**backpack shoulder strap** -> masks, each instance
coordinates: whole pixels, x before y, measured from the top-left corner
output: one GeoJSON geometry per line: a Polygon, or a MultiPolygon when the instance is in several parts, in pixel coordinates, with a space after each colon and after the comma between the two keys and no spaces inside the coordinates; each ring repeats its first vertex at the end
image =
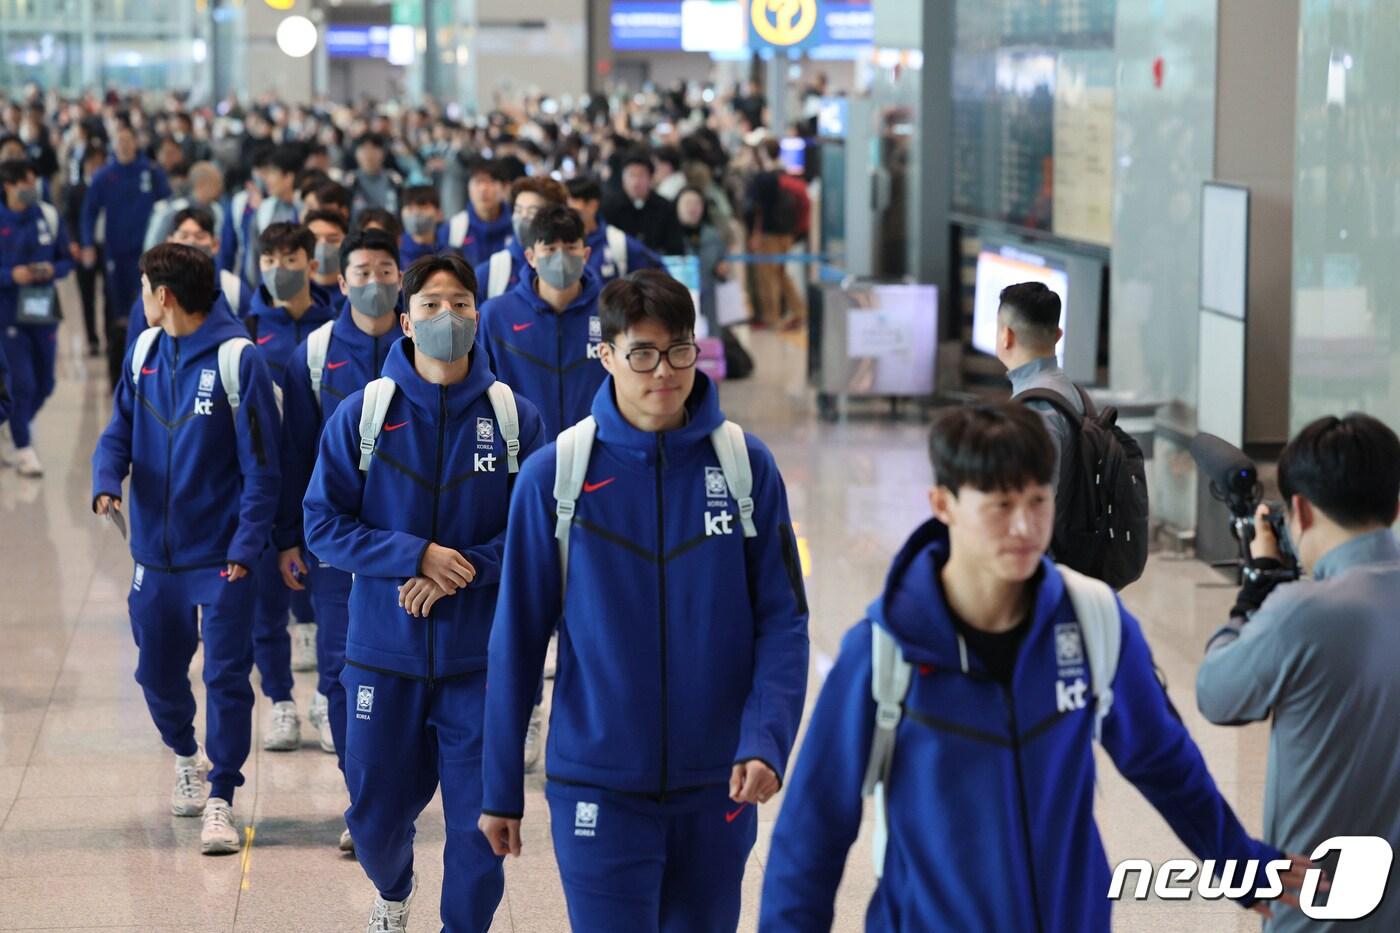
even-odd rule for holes
{"type": "Polygon", "coordinates": [[[136,338],[130,364],[131,377],[134,385],[139,382],[143,365],[149,357],[151,350],[162,331],[159,326],[145,328],[136,338]]]}
{"type": "Polygon", "coordinates": [[[396,390],[396,385],[390,377],[379,377],[366,385],[363,391],[363,405],[359,423],[360,451],[359,469],[363,472],[367,472],[392,399],[396,390]]]}
{"type": "Polygon", "coordinates": [[[220,270],[220,286],[231,311],[235,317],[239,317],[239,309],[241,297],[242,282],[238,275],[228,270],[220,270]]]}
{"type": "Polygon", "coordinates": [[[588,416],[573,426],[561,432],[556,441],[556,466],[554,490],[557,517],[555,534],[559,548],[561,581],[567,585],[569,536],[578,498],[583,489],[597,426],[594,417],[588,416]]]}
{"type": "Polygon", "coordinates": [[[500,296],[506,292],[509,282],[511,263],[511,253],[504,249],[492,254],[489,260],[487,294],[488,299],[500,296]]]}
{"type": "Polygon", "coordinates": [[[221,383],[226,395],[231,410],[235,415],[241,404],[241,390],[240,361],[245,348],[252,346],[252,342],[246,338],[236,336],[221,343],[218,350],[218,366],[221,383]]]}
{"type": "MultiPolygon", "coordinates": [[[[1085,416],[1076,411],[1068,399],[1060,393],[1052,389],[1046,388],[1035,388],[1013,396],[1013,400],[1018,402],[1041,401],[1048,403],[1058,412],[1066,417],[1077,431],[1081,426],[1085,416]]],[[[1087,405],[1086,396],[1086,413],[1091,410],[1087,405]]],[[[1082,393],[1082,389],[1076,386],[1076,390],[1082,393]]]]}
{"type": "Polygon", "coordinates": [[[51,204],[46,201],[40,200],[38,204],[41,214],[49,230],[51,236],[57,236],[59,231],[59,215],[57,209],[51,204]]]}
{"type": "Polygon", "coordinates": [[[753,477],[744,432],[741,426],[731,421],[726,421],[711,433],[711,440],[730,493],[736,499],[744,538],[757,538],[757,530],[753,519],[754,503],[752,496],[753,477]]]}
{"type": "Polygon", "coordinates": [[[321,392],[326,360],[331,339],[334,320],[324,323],[316,328],[307,338],[306,357],[312,390],[318,406],[321,402],[321,392]]]}
{"type": "Polygon", "coordinates": [[[627,276],[628,270],[628,236],[622,229],[609,225],[606,229],[606,238],[609,256],[616,268],[619,277],[627,276]]]}
{"type": "Polygon", "coordinates": [[[903,706],[912,678],[912,667],[905,658],[896,640],[884,627],[871,621],[871,692],[876,705],[876,717],[872,743],[862,788],[863,796],[874,796],[875,834],[873,845],[874,872],[877,878],[882,877],[888,833],[888,821],[886,808],[887,788],[893,758],[897,728],[902,718],[903,706]]]}
{"type": "Polygon", "coordinates": [[[469,228],[469,216],[465,209],[451,217],[448,234],[448,245],[452,248],[460,248],[467,235],[469,228]]]}
{"type": "Polygon", "coordinates": [[[1063,565],[1058,565],[1081,630],[1090,674],[1091,690],[1095,698],[1094,739],[1101,742],[1103,723],[1112,707],[1113,699],[1112,685],[1118,667],[1122,638],[1122,619],[1117,599],[1112,589],[1105,583],[1079,573],[1063,565]]]}
{"type": "Polygon", "coordinates": [[[509,386],[498,380],[489,387],[488,396],[506,448],[508,457],[508,472],[513,475],[519,471],[518,453],[520,449],[518,412],[514,394],[509,386]]]}

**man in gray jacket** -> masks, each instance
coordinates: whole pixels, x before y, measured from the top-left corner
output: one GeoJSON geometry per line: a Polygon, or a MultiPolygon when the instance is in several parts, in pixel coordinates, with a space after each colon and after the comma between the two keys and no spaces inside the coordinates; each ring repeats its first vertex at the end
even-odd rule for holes
{"type": "MultiPolygon", "coordinates": [[[[1243,586],[1228,624],[1211,637],[1197,680],[1197,703],[1205,718],[1226,726],[1273,718],[1264,806],[1264,841],[1283,850],[1308,855],[1320,844],[1336,836],[1378,836],[1400,849],[1400,617],[1400,549],[1391,530],[1400,497],[1400,438],[1376,418],[1357,414],[1314,421],[1286,446],[1279,460],[1278,477],[1294,551],[1313,577],[1273,587],[1264,577],[1243,586]]],[[[1400,884],[1393,873],[1378,907],[1361,922],[1334,925],[1349,930],[1400,930],[1400,884]]],[[[1281,568],[1281,550],[1261,505],[1251,548],[1251,570],[1281,568]]],[[[1379,869],[1373,857],[1339,860],[1334,857],[1317,859],[1332,875],[1331,905],[1348,883],[1347,873],[1379,869]]],[[[1312,920],[1299,908],[1278,907],[1267,928],[1270,932],[1333,929],[1333,925],[1312,920]]]]}

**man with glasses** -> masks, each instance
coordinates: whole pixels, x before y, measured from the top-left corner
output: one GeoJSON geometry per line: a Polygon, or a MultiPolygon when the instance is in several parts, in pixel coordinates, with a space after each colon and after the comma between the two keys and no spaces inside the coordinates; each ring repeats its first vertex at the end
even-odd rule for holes
{"type": "Polygon", "coordinates": [[[600,360],[609,375],[593,399],[592,414],[523,466],[511,504],[499,598],[489,646],[481,828],[497,854],[520,854],[524,800],[521,750],[551,631],[559,627],[557,696],[552,715],[546,787],[554,846],[574,931],[734,930],[739,920],[740,886],[757,830],[756,807],[778,791],[802,711],[808,662],[807,607],[783,481],[769,449],[723,417],[715,385],[695,370],[694,305],[685,287],[653,269],[610,282],[600,295],[600,360]]]}
{"type": "Polygon", "coordinates": [[[526,231],[535,214],[545,207],[552,205],[567,205],[567,191],[562,183],[546,176],[518,178],[511,186],[510,202],[513,236],[507,247],[492,254],[489,259],[475,267],[478,282],[482,284],[483,300],[499,297],[515,286],[529,264],[524,254],[527,243],[526,231]]]}

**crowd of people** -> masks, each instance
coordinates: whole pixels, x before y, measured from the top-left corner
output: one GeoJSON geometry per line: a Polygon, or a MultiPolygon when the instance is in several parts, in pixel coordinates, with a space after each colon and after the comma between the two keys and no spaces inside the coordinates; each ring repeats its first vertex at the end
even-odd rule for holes
{"type": "MultiPolygon", "coordinates": [[[[1106,584],[1061,565],[1077,553],[1056,504],[1077,507],[1075,448],[1094,412],[1053,363],[1061,304],[1043,285],[1003,292],[997,345],[1018,392],[1051,388],[1074,404],[986,404],[943,411],[931,431],[931,515],[895,558],[885,591],[848,635],[816,705],[801,759],[788,766],[807,697],[809,606],[783,476],[767,446],[724,416],[717,383],[700,370],[702,333],[722,331],[713,286],[736,275],[735,249],[783,254],[794,246],[805,208],[782,171],[754,89],[712,107],[672,94],[550,115],[543,104],[466,123],[436,110],[224,104],[192,110],[173,98],[150,112],[133,99],[33,99],[5,105],[0,143],[1,397],[20,475],[41,475],[31,424],[53,385],[58,279],[77,271],[89,349],[107,355],[114,400],[92,458],[92,510],[128,535],[134,566],[128,602],[140,684],[154,725],[174,756],[173,815],[201,818],[204,854],[235,853],[243,844],[233,806],[253,737],[253,668],[271,708],[263,748],[298,750],[303,718],[292,697],[293,670],[317,670],[317,694],[305,717],[343,772],[349,804],[336,848],[356,855],[374,889],[369,930],[404,931],[415,894],[414,823],[440,787],[447,830],[441,913],[446,930],[486,931],[504,892],[505,856],[520,854],[526,774],[541,764],[545,682],[555,681],[544,768],[552,841],[574,930],[734,930],[759,808],[788,786],[766,867],[760,925],[765,931],[830,929],[833,898],[870,795],[879,824],[870,929],[908,929],[933,916],[955,929],[1108,929],[1107,866],[1092,815],[1095,741],[1200,859],[1268,862],[1314,844],[1294,833],[1255,840],[1239,823],[1157,678],[1146,638],[1106,584]],[[669,256],[699,256],[702,286],[694,291],[672,274],[669,256]],[[204,729],[187,673],[203,646],[204,729]],[[103,316],[85,307],[102,279],[103,316]]],[[[1284,452],[1281,479],[1305,560],[1321,567],[1393,566],[1400,558],[1388,530],[1400,492],[1400,440],[1363,416],[1317,424],[1284,452]],[[1386,488],[1364,495],[1336,483],[1359,468],[1386,488]]],[[[1258,586],[1248,590],[1202,667],[1201,701],[1213,719],[1259,718],[1278,705],[1279,651],[1250,652],[1291,615],[1258,586]]],[[[775,262],[753,280],[757,323],[802,322],[801,298],[775,262]]],[[[1311,862],[1294,854],[1277,892],[1246,884],[1233,896],[1246,907],[1292,902],[1311,862]]],[[[1378,744],[1363,758],[1394,796],[1378,744]]],[[[1307,833],[1336,827],[1314,810],[1307,833]]]]}

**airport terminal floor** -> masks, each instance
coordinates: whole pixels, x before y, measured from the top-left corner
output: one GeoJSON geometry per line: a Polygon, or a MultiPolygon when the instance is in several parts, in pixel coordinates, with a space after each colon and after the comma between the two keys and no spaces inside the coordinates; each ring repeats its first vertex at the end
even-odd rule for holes
{"type": "MultiPolygon", "coordinates": [[[[261,750],[268,700],[259,695],[252,752],[234,810],[246,838],[241,855],[209,859],[198,852],[199,822],[169,815],[171,756],[154,730],[133,675],[136,656],[125,608],[132,563],[122,539],[89,508],[89,457],[111,405],[100,361],[88,359],[71,319],[60,331],[59,387],[37,422],[36,441],[49,472],[39,481],[0,471],[0,653],[7,661],[0,694],[0,928],[10,930],[323,931],[361,929],[374,892],[356,862],[336,850],[348,796],[334,757],[317,748],[313,730],[303,725],[303,746],[293,753],[261,750]]],[[[800,542],[812,614],[808,712],[843,635],[878,590],[891,555],[927,511],[926,425],[856,414],[836,423],[821,422],[804,381],[802,336],[764,332],[751,336],[757,366],[754,378],[722,386],[727,414],[769,443],[785,476],[800,542]]],[[[1201,564],[1154,554],[1145,577],[1122,595],[1141,620],[1173,701],[1204,753],[1212,774],[1251,834],[1260,830],[1268,725],[1227,729],[1206,724],[1197,713],[1192,690],[1205,639],[1224,619],[1235,592],[1201,564]]],[[[529,777],[522,857],[508,861],[506,891],[492,930],[546,933],[569,928],[551,845],[541,769],[529,777]]],[[[1190,855],[1146,801],[1100,756],[1097,816],[1111,864],[1129,856],[1160,861],[1190,855]]],[[[1258,917],[1230,905],[1193,900],[1118,905],[1115,930],[1225,931],[1258,929],[1258,917]]],[[[436,930],[444,834],[439,800],[420,819],[416,847],[420,888],[410,929],[436,930]]],[[[858,931],[872,886],[869,815],[852,852],[838,900],[836,930],[858,931]]],[[[783,798],[761,808],[758,838],[745,879],[741,930],[754,931],[768,842],[783,798]]],[[[295,694],[303,716],[314,689],[314,673],[298,673],[295,694]]],[[[202,705],[204,692],[195,669],[190,675],[202,705]]]]}

